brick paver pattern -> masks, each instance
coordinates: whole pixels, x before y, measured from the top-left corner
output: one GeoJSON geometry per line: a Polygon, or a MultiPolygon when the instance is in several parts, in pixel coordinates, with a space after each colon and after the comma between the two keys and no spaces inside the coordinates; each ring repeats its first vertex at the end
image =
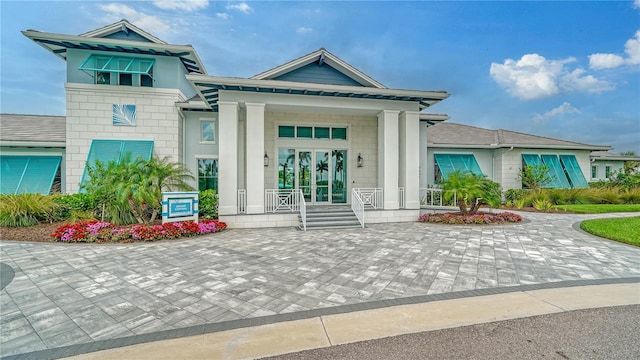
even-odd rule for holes
{"type": "Polygon", "coordinates": [[[478,289],[585,279],[602,279],[640,276],[640,248],[601,239],[575,230],[573,224],[587,218],[638,215],[633,214],[579,215],[524,213],[527,223],[498,226],[454,226],[414,223],[368,225],[366,229],[333,230],[302,232],[292,228],[230,230],[204,237],[140,244],[61,244],[0,242],[0,261],[14,268],[15,278],[0,294],[0,355],[4,356],[216,322],[380,300],[478,289]]]}

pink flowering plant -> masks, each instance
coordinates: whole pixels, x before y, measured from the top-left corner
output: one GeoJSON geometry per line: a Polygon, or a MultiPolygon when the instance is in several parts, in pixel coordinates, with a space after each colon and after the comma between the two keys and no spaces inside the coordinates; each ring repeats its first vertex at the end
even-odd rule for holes
{"type": "Polygon", "coordinates": [[[202,220],[198,223],[189,221],[150,225],[148,224],[138,224],[127,226],[118,226],[114,224],[95,220],[85,221],[72,224],[66,224],[59,227],[51,235],[54,241],[63,242],[119,242],[152,241],[167,239],[174,239],[218,232],[226,228],[226,223],[215,220],[202,220]]]}
{"type": "Polygon", "coordinates": [[[465,215],[458,213],[443,213],[429,214],[427,213],[420,216],[418,220],[420,222],[450,224],[492,224],[515,223],[522,221],[522,217],[516,214],[509,212],[503,212],[498,214],[484,213],[477,213],[473,215],[465,215]]]}

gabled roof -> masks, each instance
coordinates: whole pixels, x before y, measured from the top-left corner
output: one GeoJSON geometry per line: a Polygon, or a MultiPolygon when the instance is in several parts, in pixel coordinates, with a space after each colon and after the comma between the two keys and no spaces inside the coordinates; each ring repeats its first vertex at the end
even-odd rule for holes
{"type": "Polygon", "coordinates": [[[491,149],[515,147],[515,148],[556,149],[597,150],[610,150],[611,146],[592,145],[534,135],[502,129],[494,130],[448,122],[429,127],[427,138],[428,147],[467,148],[482,148],[491,149]]]}
{"type": "Polygon", "coordinates": [[[590,155],[591,158],[597,160],[607,160],[630,161],[640,161],[640,156],[636,156],[622,155],[613,153],[606,151],[593,151],[590,155]]]}
{"type": "Polygon", "coordinates": [[[171,45],[160,40],[130,24],[125,19],[114,24],[80,35],[71,35],[48,33],[35,30],[21,31],[24,35],[62,59],[66,61],[68,49],[74,49],[111,52],[128,54],[132,56],[139,55],[162,56],[175,57],[180,60],[188,73],[206,74],[205,68],[195,50],[191,45],[171,45]],[[100,35],[106,36],[117,27],[121,30],[123,25],[126,29],[131,29],[144,38],[135,40],[104,37],[100,37],[100,35]]]}
{"type": "Polygon", "coordinates": [[[125,18],[115,23],[78,35],[80,36],[87,37],[104,38],[117,33],[122,32],[127,33],[131,31],[135,33],[141,37],[151,42],[158,44],[167,44],[166,42],[137,27],[129,22],[125,18]]]}
{"type": "Polygon", "coordinates": [[[339,58],[323,48],[320,49],[305,55],[281,65],[251,77],[251,79],[258,80],[273,80],[286,74],[313,63],[317,63],[321,65],[325,63],[338,71],[362,86],[366,87],[383,88],[387,88],[375,80],[339,58]]]}
{"type": "Polygon", "coordinates": [[[51,146],[64,147],[66,140],[66,116],[34,115],[10,114],[0,114],[0,144],[4,146],[9,146],[19,144],[22,146],[51,146]]]}

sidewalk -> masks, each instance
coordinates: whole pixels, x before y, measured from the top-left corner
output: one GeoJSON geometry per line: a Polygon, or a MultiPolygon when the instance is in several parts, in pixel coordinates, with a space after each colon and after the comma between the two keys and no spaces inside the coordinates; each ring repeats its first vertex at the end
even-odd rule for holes
{"type": "Polygon", "coordinates": [[[397,306],[316,317],[224,331],[201,335],[141,344],[75,356],[68,359],[121,359],[125,358],[148,359],[252,359],[385,337],[471,325],[590,308],[640,304],[640,283],[583,286],[523,291],[397,306]]]}

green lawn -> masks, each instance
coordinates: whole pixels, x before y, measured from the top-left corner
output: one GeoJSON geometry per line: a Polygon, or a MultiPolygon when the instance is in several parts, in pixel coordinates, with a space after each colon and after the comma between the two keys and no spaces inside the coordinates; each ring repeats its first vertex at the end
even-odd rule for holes
{"type": "Polygon", "coordinates": [[[553,206],[554,209],[558,209],[572,212],[577,213],[589,214],[590,213],[600,213],[623,212],[640,212],[640,204],[575,204],[573,205],[557,205],[553,206]]]}
{"type": "Polygon", "coordinates": [[[637,246],[640,246],[640,216],[635,217],[601,219],[585,220],[580,225],[581,229],[595,235],[606,238],[637,246]]]}

